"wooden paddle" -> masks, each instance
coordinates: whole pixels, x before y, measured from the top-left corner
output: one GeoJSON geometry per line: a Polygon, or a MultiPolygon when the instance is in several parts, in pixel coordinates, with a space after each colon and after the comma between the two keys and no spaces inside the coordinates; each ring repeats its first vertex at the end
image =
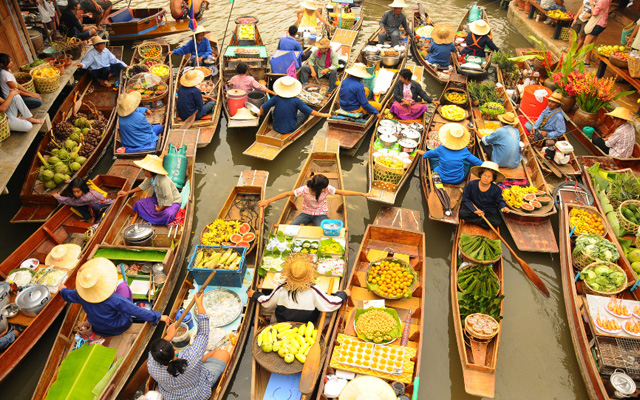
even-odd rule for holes
{"type": "Polygon", "coordinates": [[[196,111],[185,121],[183,123],[180,127],[179,129],[189,129],[195,120],[197,113],[197,111],[196,111]]]}
{"type": "MultiPolygon", "coordinates": [[[[513,249],[509,246],[496,229],[488,220],[483,213],[481,217],[498,237],[502,242],[506,246],[513,256],[518,262],[520,266],[524,273],[528,278],[546,297],[551,296],[546,286],[539,276],[535,272],[530,266],[515,253],[513,249]]],[[[480,211],[476,205],[472,203],[476,210],[480,211]]]]}
{"type": "MultiPolygon", "coordinates": [[[[121,397],[126,399],[133,398],[137,391],[144,383],[148,379],[149,373],[146,358],[140,367],[131,378],[121,393],[121,397]]],[[[216,274],[216,270],[213,270],[209,275],[201,287],[196,294],[196,297],[200,295],[208,285],[216,274]]],[[[195,303],[195,296],[180,317],[173,325],[179,325],[193,307],[195,303]]]]}
{"type": "MultiPolygon", "coordinates": [[[[434,184],[432,180],[432,175],[429,171],[429,177],[430,190],[427,201],[429,211],[433,218],[440,219],[444,219],[444,211],[441,203],[436,193],[436,189],[434,184]]],[[[430,162],[427,158],[428,167],[431,172],[430,166],[430,162]]]]}

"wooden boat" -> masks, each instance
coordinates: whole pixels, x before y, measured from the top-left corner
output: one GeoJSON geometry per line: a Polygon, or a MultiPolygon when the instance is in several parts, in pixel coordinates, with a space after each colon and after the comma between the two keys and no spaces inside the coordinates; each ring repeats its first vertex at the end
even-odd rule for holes
{"type": "MultiPolygon", "coordinates": [[[[191,186],[191,192],[185,208],[184,224],[182,228],[155,225],[154,229],[156,237],[153,241],[153,248],[166,254],[163,263],[167,278],[161,289],[157,290],[154,295],[153,310],[163,313],[177,281],[187,251],[194,209],[194,164],[199,130],[170,130],[165,153],[171,143],[177,148],[185,144],[187,145],[187,180],[191,186]]],[[[142,323],[134,322],[130,328],[121,335],[106,338],[103,346],[117,349],[116,359],[122,359],[106,384],[102,393],[95,398],[103,400],[115,400],[146,348],[153,335],[156,327],[147,322],[142,323]]],[[[55,380],[61,363],[74,346],[74,333],[76,325],[86,317],[81,304],[75,303],[70,306],[55,341],[39,382],[31,399],[44,399],[55,380]]],[[[135,249],[124,245],[122,235],[123,229],[142,219],[133,210],[133,204],[148,193],[138,192],[129,198],[112,223],[100,244],[96,243],[80,260],[79,265],[92,258],[95,253],[102,248],[135,249]]],[[[140,171],[137,167],[131,166],[134,171],[140,171]]]]}
{"type": "MultiPolygon", "coordinates": [[[[118,212],[119,208],[124,204],[124,198],[116,198],[114,203],[108,211],[85,245],[85,234],[93,224],[85,221],[74,212],[70,206],[63,206],[49,218],[9,256],[0,265],[0,278],[6,279],[10,272],[19,267],[24,260],[35,257],[42,265],[53,247],[65,243],[73,243],[82,246],[85,253],[95,243],[99,243],[105,235],[118,212]]],[[[26,327],[23,333],[5,350],[0,355],[0,361],[3,367],[0,373],[0,381],[4,379],[30,351],[32,347],[36,344],[63,310],[66,304],[60,295],[55,293],[44,309],[35,317],[29,317],[22,313],[8,320],[9,323],[21,325],[26,327]]],[[[119,171],[110,171],[108,175],[99,175],[92,180],[98,187],[107,192],[110,198],[114,198],[119,190],[129,190],[132,186],[138,173],[130,173],[126,175],[111,174],[119,171]]],[[[67,286],[73,287],[75,283],[75,275],[80,264],[70,270],[67,286]]],[[[11,303],[15,300],[15,293],[11,297],[11,303]]]]}
{"type": "MultiPolygon", "coordinates": [[[[502,322],[498,321],[500,328],[496,336],[487,341],[482,341],[468,337],[464,327],[459,308],[458,269],[462,260],[459,261],[459,242],[462,234],[475,235],[482,235],[494,240],[499,239],[493,231],[487,230],[479,226],[461,221],[457,230],[451,257],[450,280],[451,302],[453,322],[458,350],[462,367],[466,392],[475,396],[493,398],[495,393],[495,381],[497,362],[501,336],[502,322]]],[[[501,256],[498,262],[493,263],[493,270],[499,279],[500,285],[499,295],[504,295],[503,260],[501,256]]],[[[500,308],[502,317],[503,302],[501,301],[500,308]]]]}
{"type": "MultiPolygon", "coordinates": [[[[218,124],[220,120],[222,107],[221,95],[222,89],[222,81],[218,73],[221,68],[221,55],[218,46],[217,39],[211,34],[204,35],[210,40],[214,55],[218,58],[215,66],[218,70],[214,76],[213,72],[210,77],[204,77],[208,90],[202,90],[203,94],[215,98],[216,104],[211,114],[204,117],[203,119],[194,121],[189,128],[196,128],[200,129],[200,133],[198,146],[199,148],[207,146],[211,141],[217,130],[218,124]]],[[[180,84],[180,78],[182,74],[194,66],[189,66],[190,59],[190,55],[184,55],[181,60],[176,77],[174,93],[177,95],[180,84]]],[[[177,111],[177,99],[172,103],[171,120],[171,127],[179,129],[184,122],[179,117],[177,111]]]]}
{"type": "MultiPolygon", "coordinates": [[[[339,92],[340,88],[338,88],[338,92],[333,101],[330,112],[331,116],[328,120],[328,124],[327,137],[339,140],[341,148],[353,155],[357,152],[367,133],[376,120],[376,115],[365,114],[362,118],[357,119],[335,114],[340,109],[339,92]]],[[[404,68],[407,58],[407,52],[400,56],[399,62],[395,70],[393,81],[386,93],[378,97],[377,101],[384,107],[388,101],[392,98],[394,88],[399,76],[397,72],[404,68]]],[[[356,57],[354,63],[362,63],[367,64],[364,53],[364,47],[369,45],[374,46],[378,43],[378,36],[380,28],[372,34],[356,57]]]]}
{"type": "Polygon", "coordinates": [[[341,4],[337,3],[330,3],[325,6],[326,13],[325,13],[327,21],[334,27],[339,27],[335,32],[327,29],[329,38],[333,40],[333,35],[341,29],[353,31],[357,33],[361,29],[364,19],[364,10],[366,6],[363,0],[360,2],[353,2],[353,4],[345,4],[346,9],[343,9],[341,4]],[[340,20],[343,14],[354,15],[355,18],[353,23],[340,20]],[[330,9],[329,6],[333,6],[330,9]],[[351,26],[347,25],[351,24],[351,26]]]}
{"type": "MultiPolygon", "coordinates": [[[[337,369],[357,371],[357,375],[369,375],[381,378],[390,384],[396,380],[405,383],[405,395],[418,399],[418,381],[420,374],[422,347],[424,337],[422,328],[424,322],[426,271],[425,234],[421,231],[420,212],[403,208],[389,207],[382,207],[373,224],[368,226],[365,232],[346,286],[351,292],[347,303],[339,313],[337,323],[327,349],[328,356],[324,362],[317,400],[329,400],[324,393],[325,376],[335,373],[337,369]],[[363,302],[382,298],[367,289],[366,275],[371,262],[389,256],[388,249],[393,249],[392,255],[407,255],[409,266],[416,272],[417,282],[411,297],[394,300],[385,299],[385,307],[396,311],[404,329],[409,328],[406,346],[405,366],[412,365],[413,369],[400,375],[392,375],[362,368],[355,369],[339,362],[336,349],[344,340],[356,336],[354,325],[356,309],[363,307],[363,302]],[[410,327],[405,326],[407,318],[411,318],[410,327]]],[[[401,346],[402,336],[387,344],[391,346],[401,346]]]]}
{"type": "Polygon", "coordinates": [[[150,8],[134,9],[129,7],[112,11],[104,25],[108,34],[108,38],[111,42],[137,40],[153,38],[187,32],[189,31],[189,20],[183,20],[177,21],[167,19],[167,12],[162,8],[150,8]]]}
{"type": "MultiPolygon", "coordinates": [[[[429,206],[429,219],[457,225],[459,221],[458,215],[461,203],[462,192],[465,182],[456,185],[443,184],[443,190],[445,190],[450,199],[451,211],[450,215],[442,215],[442,218],[429,206]]],[[[465,94],[467,98],[467,102],[461,106],[467,110],[467,117],[458,123],[467,126],[472,122],[472,118],[469,112],[471,105],[467,91],[467,77],[459,74],[452,74],[450,79],[440,97],[439,100],[442,106],[445,99],[444,95],[450,91],[454,91],[465,94]]],[[[432,169],[429,160],[421,157],[419,161],[420,175],[424,197],[428,201],[430,196],[436,196],[434,192],[435,187],[432,180],[432,169]]],[[[427,134],[434,132],[430,137],[432,140],[436,140],[439,129],[444,125],[451,122],[442,117],[439,113],[433,112],[429,121],[424,130],[427,134]]],[[[475,141],[473,135],[471,135],[471,140],[468,146],[469,150],[473,152],[475,141]]],[[[430,138],[428,137],[423,144],[422,150],[427,151],[430,138]]]]}
{"type": "MultiPolygon", "coordinates": [[[[339,142],[329,139],[315,139],[313,149],[303,167],[294,189],[306,183],[312,173],[320,173],[328,177],[331,185],[338,189],[344,189],[339,158],[339,142]]],[[[252,363],[251,400],[263,399],[272,373],[260,365],[254,357],[252,363]]],[[[336,194],[328,197],[329,218],[343,221],[344,228],[345,249],[348,249],[348,230],[346,202],[344,196],[336,194]]],[[[301,212],[301,203],[302,199],[292,196],[286,199],[286,203],[280,216],[272,228],[272,233],[278,232],[279,225],[290,223],[295,216],[301,212]]],[[[272,319],[275,319],[273,310],[267,310],[257,304],[253,331],[256,332],[270,324],[272,319]]],[[[325,327],[317,327],[318,321],[314,322],[318,330],[318,336],[322,335],[322,340],[326,347],[328,343],[337,317],[337,312],[327,313],[325,327]]],[[[274,283],[275,272],[267,271],[264,277],[258,276],[254,289],[266,294],[275,288],[274,283]]],[[[333,293],[344,288],[345,280],[341,277],[321,277],[319,284],[326,292],[329,286],[333,287],[333,293]]],[[[316,234],[321,227],[305,227],[299,228],[316,234]]],[[[348,250],[345,254],[345,266],[348,265],[348,250]]]]}
{"type": "MultiPolygon", "coordinates": [[[[246,149],[243,154],[258,158],[269,160],[273,160],[286,148],[320,122],[324,118],[311,115],[294,132],[287,134],[280,134],[273,129],[273,110],[270,110],[266,117],[262,122],[256,134],[256,141],[246,149]]],[[[327,113],[338,90],[334,89],[330,94],[328,90],[329,83],[326,77],[318,78],[316,83],[310,83],[303,88],[303,92],[298,97],[313,109],[321,113],[327,113]],[[309,95],[307,90],[316,90],[325,94],[319,103],[309,101],[309,95]]],[[[357,35],[357,31],[338,29],[332,39],[332,43],[341,43],[341,47],[335,51],[339,56],[349,58],[353,44],[357,35]]],[[[344,69],[338,76],[337,80],[342,81],[345,75],[344,69]]]]}
{"type": "MultiPolygon", "coordinates": [[[[374,154],[376,150],[374,146],[377,139],[377,132],[373,133],[369,148],[369,163],[368,167],[369,181],[369,193],[375,195],[375,197],[370,197],[371,200],[393,205],[394,204],[398,193],[407,181],[411,179],[413,171],[420,159],[419,155],[414,156],[410,165],[404,169],[403,175],[397,183],[387,182],[375,179],[375,163],[374,154]]],[[[424,129],[427,126],[427,112],[425,112],[419,120],[402,120],[395,118],[393,119],[404,125],[409,125],[416,122],[422,125],[424,129]]],[[[424,68],[413,65],[407,65],[406,67],[411,70],[417,82],[422,82],[424,68]]],[[[423,130],[422,135],[418,144],[418,149],[422,149],[427,135],[427,131],[423,130]]],[[[389,109],[392,102],[388,102],[385,109],[389,109]]],[[[376,132],[380,122],[379,120],[376,124],[376,132]]]]}
{"type": "MultiPolygon", "coordinates": [[[[102,132],[102,136],[92,152],[86,156],[87,160],[71,178],[88,176],[107,150],[107,144],[111,141],[116,115],[117,92],[100,85],[92,79],[88,72],[85,72],[62,104],[52,119],[52,126],[54,127],[61,122],[69,120],[73,115],[74,104],[79,100],[82,104],[78,112],[89,116],[94,110],[106,119],[106,123],[102,132]]],[[[42,162],[36,154],[31,163],[20,193],[21,207],[10,222],[42,222],[48,219],[59,205],[53,196],[66,190],[68,184],[64,183],[52,190],[47,189],[42,182],[37,179],[42,162]]],[[[52,128],[42,139],[36,151],[48,160],[49,151],[56,147],[52,139],[55,129],[52,128]]],[[[117,58],[121,58],[123,50],[122,46],[109,48],[117,58]]]]}
{"type": "MultiPolygon", "coordinates": [[[[506,225],[514,240],[518,249],[524,251],[557,253],[558,249],[550,217],[557,213],[552,200],[550,203],[530,213],[517,209],[510,208],[510,213],[502,214],[506,225]]],[[[516,125],[520,135],[520,141],[524,143],[524,147],[521,151],[521,162],[517,168],[508,168],[500,167],[500,171],[505,175],[506,180],[521,181],[526,180],[527,184],[517,184],[523,186],[529,185],[534,186],[540,191],[545,192],[551,199],[553,191],[548,186],[538,163],[539,156],[529,142],[523,124],[516,125]]],[[[484,129],[489,120],[485,120],[477,107],[473,107],[473,112],[476,137],[478,143],[481,138],[480,129],[484,129]]],[[[504,101],[505,110],[514,113],[513,106],[510,102],[503,88],[497,88],[498,93],[504,101]]],[[[479,159],[490,161],[481,144],[478,148],[479,159]]],[[[500,124],[499,120],[492,122],[500,124]]]]}
{"type": "MultiPolygon", "coordinates": [[[[463,68],[458,58],[460,54],[458,50],[457,57],[454,57],[456,71],[460,74],[465,75],[473,79],[481,79],[485,78],[491,65],[491,60],[492,54],[491,50],[485,50],[485,59],[481,69],[463,68]]],[[[468,24],[471,8],[469,7],[467,12],[462,19],[456,30],[458,32],[465,32],[464,38],[466,39],[466,35],[469,31],[468,28],[468,24]]],[[[485,7],[478,6],[482,13],[480,18],[488,22],[488,18],[485,7]]],[[[487,35],[492,39],[493,39],[492,31],[487,35]]]]}
{"type": "MultiPolygon", "coordinates": [[[[427,72],[441,83],[447,83],[450,77],[450,73],[445,73],[439,71],[426,61],[425,57],[421,53],[422,47],[426,46],[425,40],[417,36],[414,36],[411,41],[411,49],[413,56],[427,72]]],[[[434,26],[434,24],[424,7],[422,3],[418,3],[418,7],[413,7],[413,23],[414,35],[416,29],[423,26],[434,26]]],[[[450,65],[454,68],[451,73],[456,73],[455,68],[455,64],[453,54],[450,59],[450,65]]]]}
{"type": "Polygon", "coordinates": [[[269,57],[265,46],[258,29],[257,23],[257,19],[253,17],[242,17],[235,20],[236,26],[229,44],[226,48],[222,60],[222,76],[224,80],[223,84],[221,97],[227,121],[227,127],[231,128],[242,127],[254,127],[259,125],[260,118],[256,116],[252,119],[241,120],[237,119],[231,119],[227,96],[228,86],[228,82],[232,77],[236,75],[236,67],[241,61],[248,65],[249,69],[247,73],[266,86],[268,86],[270,69],[268,61],[269,57]],[[253,26],[255,31],[253,40],[249,39],[240,39],[240,26],[250,25],[253,26]]]}

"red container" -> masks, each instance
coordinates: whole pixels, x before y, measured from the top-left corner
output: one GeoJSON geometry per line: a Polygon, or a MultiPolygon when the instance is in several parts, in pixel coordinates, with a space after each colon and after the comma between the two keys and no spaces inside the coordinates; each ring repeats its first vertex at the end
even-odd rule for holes
{"type": "Polygon", "coordinates": [[[553,93],[550,89],[544,86],[540,85],[529,85],[524,88],[524,93],[521,100],[520,106],[520,110],[525,114],[531,119],[535,121],[546,107],[548,102],[548,97],[553,93]],[[542,102],[538,102],[534,94],[535,90],[545,90],[547,94],[546,95],[542,102]]]}
{"type": "Polygon", "coordinates": [[[230,116],[234,116],[239,109],[244,107],[247,100],[247,95],[246,91],[237,89],[232,89],[227,92],[228,98],[228,103],[230,116]]]}

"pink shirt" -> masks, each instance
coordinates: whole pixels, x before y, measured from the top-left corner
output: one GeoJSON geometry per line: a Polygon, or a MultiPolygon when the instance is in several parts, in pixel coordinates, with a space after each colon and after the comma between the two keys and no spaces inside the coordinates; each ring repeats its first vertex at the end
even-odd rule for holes
{"type": "Polygon", "coordinates": [[[252,76],[245,74],[239,74],[234,76],[230,79],[229,84],[232,89],[239,89],[244,91],[249,92],[253,89],[261,91],[266,91],[266,87],[257,82],[252,76]]]}
{"type": "Polygon", "coordinates": [[[598,22],[597,25],[602,27],[606,27],[608,22],[609,8],[611,4],[611,0],[597,0],[594,7],[593,11],[593,15],[603,15],[598,22]]]}
{"type": "Polygon", "coordinates": [[[326,189],[320,195],[317,201],[315,195],[311,194],[307,186],[302,186],[294,190],[294,195],[297,197],[303,197],[302,212],[309,215],[328,215],[329,209],[328,211],[327,196],[332,195],[336,193],[336,189],[329,184],[326,189]]]}

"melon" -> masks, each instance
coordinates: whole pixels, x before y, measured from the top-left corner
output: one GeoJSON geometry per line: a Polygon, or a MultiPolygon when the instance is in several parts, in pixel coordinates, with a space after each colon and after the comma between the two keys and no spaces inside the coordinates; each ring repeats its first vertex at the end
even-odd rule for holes
{"type": "Polygon", "coordinates": [[[535,208],[534,206],[528,203],[522,203],[521,208],[523,211],[528,212],[532,212],[535,208]]]}
{"type": "Polygon", "coordinates": [[[542,204],[538,201],[534,200],[529,202],[534,208],[541,208],[542,206],[542,204]]]}
{"type": "Polygon", "coordinates": [[[247,233],[243,235],[243,239],[241,240],[248,242],[253,242],[251,241],[255,240],[255,234],[251,233],[247,233]]]}
{"type": "Polygon", "coordinates": [[[536,201],[540,202],[542,205],[546,205],[550,203],[552,199],[550,197],[546,196],[536,197],[536,201]]]}
{"type": "Polygon", "coordinates": [[[543,191],[539,191],[534,194],[538,197],[541,196],[547,196],[547,193],[543,191]]]}
{"type": "Polygon", "coordinates": [[[251,227],[248,223],[244,223],[238,228],[238,232],[241,234],[246,234],[250,232],[251,231],[251,227]]]}
{"type": "Polygon", "coordinates": [[[222,242],[221,245],[226,246],[235,246],[235,243],[229,242],[222,242]]]}
{"type": "Polygon", "coordinates": [[[237,243],[236,242],[236,246],[241,247],[248,247],[246,248],[250,247],[250,243],[249,243],[245,241],[241,241],[237,243]]]}
{"type": "Polygon", "coordinates": [[[243,236],[239,234],[234,234],[228,239],[232,242],[237,244],[239,242],[243,240],[243,236]]]}
{"type": "Polygon", "coordinates": [[[531,201],[536,199],[536,195],[532,193],[528,193],[530,194],[526,194],[523,199],[525,200],[523,201],[531,201]]]}

